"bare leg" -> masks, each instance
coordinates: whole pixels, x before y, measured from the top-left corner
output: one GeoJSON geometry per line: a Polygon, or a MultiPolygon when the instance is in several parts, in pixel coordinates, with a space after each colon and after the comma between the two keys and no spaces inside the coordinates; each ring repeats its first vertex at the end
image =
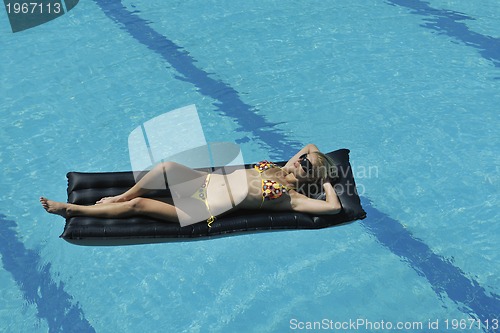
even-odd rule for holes
{"type": "Polygon", "coordinates": [[[47,212],[65,217],[84,216],[106,218],[120,218],[141,215],[172,222],[179,222],[179,217],[185,217],[189,216],[184,212],[167,203],[152,199],[137,197],[129,201],[124,202],[106,203],[97,205],[87,206],[58,202],[41,197],[40,201],[43,207],[47,212]]]}
{"type": "Polygon", "coordinates": [[[166,187],[167,177],[169,182],[173,185],[185,182],[191,181],[197,178],[206,176],[207,173],[191,169],[183,165],[173,162],[162,162],[157,165],[142,178],[131,188],[123,194],[116,196],[103,198],[96,202],[97,204],[123,202],[131,200],[145,194],[149,191],[157,189],[161,189],[166,187]]]}
{"type": "Polygon", "coordinates": [[[43,208],[49,213],[59,215],[65,218],[67,217],[66,210],[68,204],[49,200],[44,197],[40,197],[40,202],[43,208]]]}

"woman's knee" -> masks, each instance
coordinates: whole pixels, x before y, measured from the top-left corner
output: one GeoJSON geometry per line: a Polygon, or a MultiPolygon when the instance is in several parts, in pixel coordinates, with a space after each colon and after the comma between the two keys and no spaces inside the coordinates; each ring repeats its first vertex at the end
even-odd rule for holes
{"type": "Polygon", "coordinates": [[[129,210],[135,213],[138,213],[142,211],[144,206],[144,203],[146,199],[141,197],[137,197],[125,203],[127,204],[129,210]]]}
{"type": "Polygon", "coordinates": [[[166,172],[172,170],[177,165],[178,165],[177,163],[170,161],[160,162],[159,167],[161,168],[166,172]]]}

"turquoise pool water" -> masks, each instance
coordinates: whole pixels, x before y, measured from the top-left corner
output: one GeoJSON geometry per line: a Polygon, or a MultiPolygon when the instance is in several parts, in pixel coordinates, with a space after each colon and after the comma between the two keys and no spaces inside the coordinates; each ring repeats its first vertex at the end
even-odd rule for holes
{"type": "Polygon", "coordinates": [[[5,10],[0,11],[1,98],[0,159],[2,167],[0,211],[0,332],[271,332],[326,331],[385,332],[496,332],[495,320],[500,320],[499,164],[500,48],[500,5],[495,1],[387,1],[259,2],[225,1],[83,1],[68,13],[48,23],[13,34],[5,10]],[[131,169],[126,140],[133,129],[161,113],[195,103],[208,141],[232,141],[240,143],[246,163],[266,159],[285,160],[303,145],[312,142],[325,151],[349,147],[359,191],[369,217],[345,226],[316,231],[293,231],[231,237],[208,241],[121,247],[76,247],[58,238],[64,221],[46,214],[38,205],[39,195],[65,201],[66,171],[117,171],[131,169]],[[335,327],[351,321],[360,326],[335,327]],[[324,326],[305,330],[316,321],[324,326]]]}

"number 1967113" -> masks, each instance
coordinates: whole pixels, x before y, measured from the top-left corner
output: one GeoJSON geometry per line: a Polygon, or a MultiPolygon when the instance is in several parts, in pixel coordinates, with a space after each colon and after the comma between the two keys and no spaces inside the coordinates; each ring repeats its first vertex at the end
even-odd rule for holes
{"type": "Polygon", "coordinates": [[[14,3],[7,3],[6,7],[8,14],[14,13],[15,14],[58,14],[62,12],[61,3],[44,3],[46,4],[35,2],[18,2],[14,3]]]}

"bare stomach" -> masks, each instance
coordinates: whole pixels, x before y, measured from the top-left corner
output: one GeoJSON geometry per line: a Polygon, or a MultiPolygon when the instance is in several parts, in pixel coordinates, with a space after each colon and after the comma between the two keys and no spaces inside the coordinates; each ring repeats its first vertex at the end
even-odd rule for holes
{"type": "Polygon", "coordinates": [[[260,176],[255,177],[250,170],[241,169],[226,175],[217,172],[212,174],[208,188],[207,195],[209,205],[212,215],[219,215],[239,209],[254,209],[259,207],[261,195],[259,191],[261,184],[260,176]]]}

